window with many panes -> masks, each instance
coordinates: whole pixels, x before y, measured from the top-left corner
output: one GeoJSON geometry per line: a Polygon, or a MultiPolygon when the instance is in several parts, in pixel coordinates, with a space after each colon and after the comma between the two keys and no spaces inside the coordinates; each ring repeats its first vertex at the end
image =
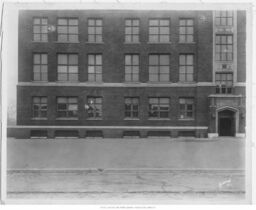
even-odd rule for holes
{"type": "Polygon", "coordinates": [[[182,82],[189,82],[194,81],[194,55],[192,54],[180,54],[179,57],[179,81],[182,82]]]}
{"type": "Polygon", "coordinates": [[[78,98],[76,97],[57,97],[57,117],[60,118],[77,118],[78,116],[78,98]]]}
{"type": "Polygon", "coordinates": [[[102,55],[100,54],[88,54],[88,81],[93,82],[101,82],[102,80],[102,55]]]}
{"type": "Polygon", "coordinates": [[[184,43],[190,43],[194,41],[194,20],[192,19],[180,19],[179,22],[179,42],[184,43]]]}
{"type": "Polygon", "coordinates": [[[135,82],[139,81],[139,55],[135,54],[129,54],[125,55],[125,81],[130,82],[135,82]]]}
{"type": "Polygon", "coordinates": [[[216,73],[215,76],[216,85],[217,85],[216,89],[216,93],[228,94],[232,93],[233,79],[233,73],[216,73]]]}
{"type": "Polygon", "coordinates": [[[151,97],[153,98],[149,98],[149,118],[161,119],[168,118],[169,118],[170,100],[171,99],[167,98],[151,97]]]}
{"type": "Polygon", "coordinates": [[[78,19],[76,18],[59,18],[57,22],[58,25],[57,26],[58,38],[56,39],[60,42],[78,42],[78,19]]]}
{"type": "Polygon", "coordinates": [[[32,97],[32,117],[35,118],[47,118],[47,97],[40,97],[36,96],[38,97],[32,97]]]}
{"type": "Polygon", "coordinates": [[[137,97],[126,97],[125,100],[125,118],[130,119],[134,119],[132,118],[136,119],[139,118],[139,98],[137,97]]]}
{"type": "Polygon", "coordinates": [[[101,119],[102,117],[102,97],[88,97],[87,99],[88,107],[87,112],[89,120],[90,119],[101,119]]]}
{"type": "Polygon", "coordinates": [[[170,20],[166,19],[152,19],[150,20],[149,21],[149,42],[157,42],[155,43],[164,42],[170,42],[170,20]]]}
{"type": "Polygon", "coordinates": [[[192,98],[179,98],[179,111],[180,109],[179,118],[182,119],[193,119],[194,117],[194,99],[192,98]]]}
{"type": "Polygon", "coordinates": [[[125,22],[125,42],[130,43],[138,43],[139,41],[139,20],[137,19],[126,19],[125,22]]]}
{"type": "Polygon", "coordinates": [[[233,11],[215,11],[215,24],[218,26],[232,26],[233,24],[233,11]]]}
{"type": "Polygon", "coordinates": [[[215,57],[216,61],[232,61],[233,59],[233,35],[216,35],[216,40],[215,53],[215,57]]]}
{"type": "Polygon", "coordinates": [[[151,54],[153,55],[149,55],[149,81],[154,82],[166,82],[170,80],[170,55],[162,54],[151,54]]]}
{"type": "Polygon", "coordinates": [[[48,40],[48,19],[46,18],[34,18],[33,21],[33,41],[42,42],[47,42],[48,40]]]}
{"type": "Polygon", "coordinates": [[[48,79],[48,55],[45,53],[34,53],[33,56],[33,80],[36,81],[47,81],[48,79]]]}
{"type": "Polygon", "coordinates": [[[102,28],[103,22],[102,24],[102,19],[88,19],[88,42],[101,42],[103,41],[102,34],[102,28]]]}
{"type": "Polygon", "coordinates": [[[57,69],[58,75],[58,81],[78,81],[78,55],[76,54],[58,54],[57,59],[58,65],[57,69]]]}

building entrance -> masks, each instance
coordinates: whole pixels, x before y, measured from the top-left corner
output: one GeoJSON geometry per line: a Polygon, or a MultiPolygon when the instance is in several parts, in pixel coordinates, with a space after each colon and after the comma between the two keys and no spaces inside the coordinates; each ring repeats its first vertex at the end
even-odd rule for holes
{"type": "Polygon", "coordinates": [[[235,136],[235,112],[230,110],[223,110],[225,111],[220,111],[218,114],[218,120],[219,118],[218,126],[218,130],[219,136],[235,136]]]}

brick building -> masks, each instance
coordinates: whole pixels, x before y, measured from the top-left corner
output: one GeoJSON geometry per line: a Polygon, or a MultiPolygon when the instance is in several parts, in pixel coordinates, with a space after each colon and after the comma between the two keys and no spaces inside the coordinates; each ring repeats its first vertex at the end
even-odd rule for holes
{"type": "Polygon", "coordinates": [[[246,11],[153,11],[116,10],[24,10],[19,12],[19,50],[17,100],[17,124],[15,134],[17,138],[36,136],[58,137],[69,136],[83,137],[92,136],[114,137],[131,136],[169,136],[173,137],[182,136],[210,137],[219,136],[243,136],[245,132],[245,83],[246,61],[245,53],[246,29],[246,11]]]}

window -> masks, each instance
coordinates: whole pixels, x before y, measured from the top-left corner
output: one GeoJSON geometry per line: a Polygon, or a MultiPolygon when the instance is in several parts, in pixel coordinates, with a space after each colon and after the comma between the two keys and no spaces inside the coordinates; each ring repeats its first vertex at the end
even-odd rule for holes
{"type": "Polygon", "coordinates": [[[215,79],[217,87],[216,88],[216,93],[221,93],[223,94],[228,93],[228,94],[232,93],[233,79],[233,74],[231,73],[216,73],[215,79]]]}
{"type": "Polygon", "coordinates": [[[47,118],[47,97],[32,97],[32,112],[33,118],[47,118]]]}
{"type": "Polygon", "coordinates": [[[100,54],[89,54],[88,57],[88,81],[95,82],[101,82],[102,80],[102,55],[100,54]]]}
{"type": "Polygon", "coordinates": [[[56,39],[60,42],[78,42],[78,19],[76,18],[59,18],[58,21],[57,31],[58,33],[58,39],[56,39]]]}
{"type": "Polygon", "coordinates": [[[179,22],[179,42],[184,43],[190,43],[194,41],[194,23],[193,19],[180,19],[179,22]]]}
{"type": "Polygon", "coordinates": [[[33,80],[36,81],[47,81],[48,79],[48,55],[44,53],[34,53],[33,56],[33,80]]]}
{"type": "Polygon", "coordinates": [[[153,20],[149,20],[149,42],[157,42],[155,43],[162,42],[170,42],[170,21],[167,19],[151,19],[153,20]]]}
{"type": "Polygon", "coordinates": [[[192,98],[179,98],[180,113],[179,118],[182,119],[193,119],[194,117],[194,99],[192,98]]]}
{"type": "Polygon", "coordinates": [[[100,97],[88,97],[87,99],[88,107],[87,111],[88,115],[88,118],[91,119],[101,119],[102,117],[102,98],[100,97]]]}
{"type": "Polygon", "coordinates": [[[133,54],[129,54],[125,55],[125,81],[130,82],[137,82],[139,79],[139,55],[133,54]]]}
{"type": "Polygon", "coordinates": [[[139,20],[137,19],[129,19],[125,20],[125,42],[130,43],[138,43],[139,41],[139,20]]]}
{"type": "Polygon", "coordinates": [[[33,40],[39,42],[47,42],[48,40],[48,19],[46,18],[34,18],[33,21],[33,40]]]}
{"type": "Polygon", "coordinates": [[[58,81],[78,81],[78,55],[76,54],[58,54],[58,81]]]}
{"type": "Polygon", "coordinates": [[[169,55],[165,55],[161,54],[162,55],[153,54],[155,55],[149,55],[149,81],[156,82],[165,82],[169,81],[170,67],[169,55]]]}
{"type": "Polygon", "coordinates": [[[158,119],[165,118],[169,118],[169,106],[170,102],[169,98],[149,98],[149,118],[154,118],[158,119]]]}
{"type": "Polygon", "coordinates": [[[216,54],[215,52],[216,61],[232,61],[233,59],[233,35],[216,35],[216,54]]]}
{"type": "Polygon", "coordinates": [[[104,41],[102,39],[102,20],[100,19],[88,19],[88,42],[100,42],[104,41]]]}
{"type": "Polygon", "coordinates": [[[217,26],[232,26],[233,24],[233,11],[215,11],[215,22],[217,26]]]}
{"type": "Polygon", "coordinates": [[[193,75],[194,69],[194,56],[191,54],[180,54],[179,59],[179,81],[184,82],[189,82],[194,81],[193,75]]]}
{"type": "Polygon", "coordinates": [[[57,97],[57,117],[60,118],[76,118],[78,115],[78,98],[76,97],[57,97]]]}
{"type": "Polygon", "coordinates": [[[135,97],[129,97],[125,98],[125,118],[135,118],[135,119],[139,117],[139,98],[135,97]]]}

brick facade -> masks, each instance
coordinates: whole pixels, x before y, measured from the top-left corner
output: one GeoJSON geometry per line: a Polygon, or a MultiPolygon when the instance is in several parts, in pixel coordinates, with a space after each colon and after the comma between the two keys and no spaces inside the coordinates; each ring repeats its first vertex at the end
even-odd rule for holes
{"type": "MultiPolygon", "coordinates": [[[[214,113],[218,108],[210,95],[215,95],[215,84],[213,80],[213,11],[125,11],[89,10],[71,11],[67,10],[57,11],[32,11],[24,10],[19,13],[19,70],[17,92],[17,126],[26,126],[27,132],[35,126],[39,129],[46,129],[45,126],[53,126],[48,129],[48,136],[54,137],[54,126],[62,130],[61,126],[70,126],[79,132],[79,137],[85,137],[87,130],[96,129],[104,131],[104,137],[117,137],[122,136],[123,131],[130,128],[141,131],[140,136],[147,136],[148,130],[161,126],[171,132],[171,136],[178,136],[181,130],[195,131],[195,135],[199,137],[205,137],[207,133],[218,133],[216,126],[216,117],[214,113]],[[42,43],[33,41],[33,17],[48,17],[48,25],[56,28],[57,18],[62,17],[78,18],[79,43],[61,43],[57,41],[57,30],[48,31],[48,42],[42,43]],[[57,53],[78,53],[78,82],[57,82],[57,57],[57,53]],[[170,81],[166,83],[155,83],[149,82],[149,55],[158,53],[170,55],[170,81]],[[149,43],[149,19],[166,18],[170,20],[170,43],[149,43]],[[78,96],[78,118],[74,120],[61,120],[56,117],[57,104],[56,99],[60,96],[78,96]],[[170,103],[169,120],[153,120],[148,118],[149,97],[170,97],[170,103]],[[48,53],[48,82],[42,83],[33,81],[33,53],[48,53]],[[179,82],[179,55],[184,53],[194,55],[194,82],[186,83],[179,82]],[[132,54],[140,55],[139,76],[139,83],[127,83],[124,78],[125,74],[124,63],[125,54],[132,54]],[[102,83],[88,83],[88,65],[87,54],[102,54],[102,83]],[[125,31],[125,20],[131,18],[140,19],[140,42],[132,44],[124,43],[125,31]],[[103,43],[88,43],[88,18],[101,18],[103,23],[103,43]],[[194,20],[194,43],[179,43],[179,18],[189,18],[194,20]],[[88,114],[85,108],[86,101],[88,96],[102,96],[102,120],[88,120],[88,114]],[[32,100],[33,96],[47,96],[47,120],[36,120],[32,118],[32,100]],[[124,97],[134,97],[139,97],[139,120],[124,120],[124,97]],[[179,120],[179,97],[194,97],[194,120],[179,120]],[[124,126],[119,129],[108,129],[103,126],[124,126]],[[85,128],[81,126],[91,126],[91,128],[85,128]]],[[[232,95],[239,96],[233,99],[235,104],[239,100],[239,107],[234,107],[238,109],[240,121],[236,133],[244,133],[245,120],[243,115],[245,91],[245,87],[237,84],[245,82],[245,21],[245,11],[237,11],[237,81],[234,82],[232,95]]]]}

